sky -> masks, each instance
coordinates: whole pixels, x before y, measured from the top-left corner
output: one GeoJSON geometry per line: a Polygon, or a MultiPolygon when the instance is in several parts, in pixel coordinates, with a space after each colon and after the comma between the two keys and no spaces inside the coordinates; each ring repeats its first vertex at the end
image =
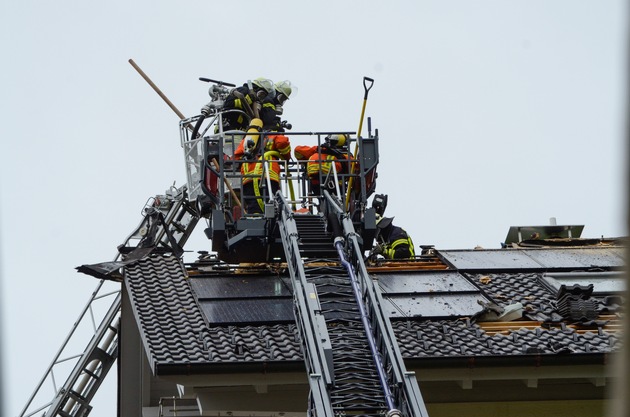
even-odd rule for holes
{"type": "MultiPolygon", "coordinates": [[[[128,63],[131,57],[185,116],[195,116],[210,99],[200,76],[238,84],[262,76],[276,81],[288,79],[299,89],[284,106],[284,115],[295,131],[357,131],[363,102],[363,76],[375,79],[364,112],[380,135],[377,193],[389,194],[388,215],[411,235],[416,245],[434,245],[439,249],[500,248],[510,226],[547,225],[553,216],[559,224],[584,225],[583,237],[616,237],[625,235],[626,145],[625,132],[627,5],[622,0],[492,1],[332,1],[304,2],[110,1],[106,2],[21,0],[0,2],[0,50],[2,58],[0,85],[0,213],[3,415],[18,416],[99,281],[75,271],[79,265],[113,260],[118,247],[141,220],[141,211],[147,199],[186,182],[177,117],[128,63]]],[[[115,369],[94,399],[91,417],[115,415],[115,369]]],[[[187,259],[210,247],[199,226],[185,248],[187,259]]],[[[87,329],[78,349],[79,353],[91,336],[87,329]]]]}

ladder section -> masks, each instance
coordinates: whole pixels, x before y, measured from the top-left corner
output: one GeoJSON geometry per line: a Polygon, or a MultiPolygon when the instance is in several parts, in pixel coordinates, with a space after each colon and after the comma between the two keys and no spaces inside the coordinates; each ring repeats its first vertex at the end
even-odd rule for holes
{"type": "Polygon", "coordinates": [[[332,409],[336,415],[382,416],[387,409],[385,399],[373,359],[365,329],[362,323],[360,310],[357,305],[347,272],[342,266],[310,266],[306,263],[305,271],[307,282],[313,283],[317,291],[322,315],[325,319],[326,327],[332,349],[333,373],[333,384],[328,388],[332,409]]]}
{"type": "Polygon", "coordinates": [[[90,265],[83,265],[77,268],[81,272],[100,278],[99,284],[52,362],[19,415],[21,417],[28,417],[44,411],[41,415],[48,417],[78,417],[87,416],[92,408],[90,403],[118,356],[119,323],[121,304],[121,289],[105,294],[101,291],[106,281],[122,281],[120,270],[125,266],[137,261],[150,254],[152,250],[161,249],[171,251],[179,257],[183,251],[183,246],[193,230],[198,220],[198,215],[193,205],[188,200],[185,186],[178,189],[172,188],[164,195],[159,195],[149,200],[143,210],[144,218],[119,248],[119,253],[113,261],[90,265]],[[69,343],[71,339],[81,344],[77,328],[88,319],[87,311],[94,324],[94,315],[92,308],[93,302],[115,294],[115,298],[98,326],[94,325],[94,333],[83,352],[66,358],[69,343]],[[74,360],[74,365],[61,388],[56,387],[54,370],[59,364],[70,360],[74,360]],[[53,400],[35,408],[34,400],[46,395],[42,390],[44,382],[52,381],[54,391],[53,400]]]}
{"type": "Polygon", "coordinates": [[[69,417],[74,416],[87,416],[92,409],[90,403],[118,355],[119,316],[121,297],[120,292],[110,308],[100,327],[99,327],[62,388],[54,399],[50,407],[45,414],[46,417],[53,416],[69,417]]]}
{"type": "Polygon", "coordinates": [[[324,317],[325,333],[319,328],[316,337],[321,337],[327,333],[331,346],[332,372],[333,380],[328,389],[328,395],[333,412],[337,415],[353,415],[380,416],[386,408],[384,397],[371,353],[369,344],[364,327],[361,321],[361,314],[346,270],[340,263],[334,245],[334,236],[327,228],[327,222],[322,216],[308,215],[303,216],[297,215],[293,217],[297,228],[299,253],[304,261],[304,277],[307,283],[313,285],[319,302],[319,315],[324,317]]]}
{"type": "Polygon", "coordinates": [[[106,292],[105,281],[101,279],[78,318],[20,413],[19,417],[27,417],[40,413],[45,416],[62,415],[87,415],[91,409],[89,403],[100,386],[117,357],[118,349],[118,336],[120,301],[120,289],[110,292],[106,292]],[[86,336],[79,330],[90,324],[94,327],[94,333],[83,352],[73,352],[72,346],[81,343],[81,337],[86,336]],[[97,305],[103,299],[105,303],[114,296],[114,300],[103,317],[99,316],[97,305]],[[58,387],[56,380],[61,375],[65,380],[63,386],[58,387]],[[70,373],[63,373],[66,364],[74,364],[70,373]],[[79,414],[68,414],[70,409],[75,409],[79,414]],[[96,317],[101,317],[99,327],[95,323],[96,317]],[[35,403],[43,400],[48,401],[43,404],[35,403]],[[49,391],[52,384],[52,393],[49,391]]]}
{"type": "Polygon", "coordinates": [[[428,413],[420,392],[415,373],[407,371],[388,315],[382,307],[384,303],[377,282],[370,277],[367,271],[362,250],[350,216],[342,209],[337,200],[325,191],[330,221],[338,221],[343,237],[335,238],[335,246],[338,251],[340,260],[346,268],[355,294],[357,305],[361,312],[361,318],[370,344],[370,348],[386,402],[385,415],[389,417],[395,416],[414,417],[427,417],[428,413]]]}
{"type": "Polygon", "coordinates": [[[279,228],[294,289],[295,316],[303,345],[303,352],[310,385],[309,414],[319,417],[332,416],[398,416],[421,417],[427,415],[414,374],[406,372],[389,319],[381,309],[382,301],[374,283],[368,276],[352,222],[337,205],[328,210],[328,216],[293,214],[282,196],[278,195],[280,214],[279,228]]]}
{"type": "Polygon", "coordinates": [[[303,214],[305,215],[295,215],[294,218],[298,231],[299,239],[298,245],[300,255],[302,259],[315,258],[337,258],[337,253],[333,245],[333,241],[334,237],[331,231],[328,230],[326,220],[320,215],[303,214]]]}

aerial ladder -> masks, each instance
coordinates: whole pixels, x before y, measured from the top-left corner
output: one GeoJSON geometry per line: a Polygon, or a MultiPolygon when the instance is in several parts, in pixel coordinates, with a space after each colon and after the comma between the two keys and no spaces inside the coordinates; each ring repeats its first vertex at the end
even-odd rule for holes
{"type": "MultiPolygon", "coordinates": [[[[203,168],[195,171],[203,194],[198,197],[200,212],[208,213],[209,225],[206,232],[220,258],[231,261],[248,262],[270,262],[276,259],[285,260],[292,281],[294,294],[294,311],[303,346],[303,352],[310,388],[308,415],[318,417],[347,415],[420,417],[428,415],[414,374],[406,370],[377,285],[367,272],[364,253],[371,248],[376,233],[376,211],[367,205],[367,199],[375,190],[376,168],[378,164],[378,130],[373,136],[368,118],[368,137],[352,136],[353,132],[280,133],[294,139],[314,138],[320,151],[326,138],[335,134],[349,135],[350,143],[339,156],[348,169],[338,173],[333,162],[326,174],[318,172],[319,195],[314,194],[306,164],[261,158],[264,149],[250,159],[264,165],[259,184],[270,184],[270,164],[274,162],[281,166],[282,187],[274,194],[261,191],[265,209],[261,214],[250,215],[234,208],[235,202],[232,187],[222,187],[237,181],[237,188],[242,189],[243,173],[221,152],[227,148],[232,156],[237,140],[229,138],[230,150],[224,141],[228,135],[221,133],[221,113],[210,124],[219,126],[218,135],[189,135],[184,124],[195,124],[193,133],[201,131],[202,118],[182,121],[182,145],[197,147],[186,155],[203,155],[200,163],[188,165],[203,168]],[[298,196],[293,195],[293,181],[297,182],[298,196]]],[[[329,159],[320,154],[318,162],[323,164],[329,159]]],[[[264,143],[265,133],[261,133],[260,143],[264,143]]]]}
{"type": "Polygon", "coordinates": [[[302,340],[310,388],[309,415],[317,417],[347,415],[378,416],[428,416],[414,373],[406,371],[389,319],[382,309],[382,300],[377,286],[367,272],[360,243],[352,221],[342,207],[342,202],[332,197],[328,191],[324,191],[326,207],[322,216],[307,216],[295,214],[281,195],[277,197],[281,213],[280,229],[294,290],[295,315],[302,340]],[[328,245],[336,250],[336,257],[319,258],[326,248],[318,245],[328,245]]]}
{"type": "Polygon", "coordinates": [[[20,413],[19,417],[28,417],[34,415],[72,417],[87,416],[92,408],[91,401],[118,357],[118,345],[121,303],[121,293],[119,288],[113,291],[106,287],[107,281],[121,282],[120,269],[147,256],[154,251],[165,250],[181,255],[183,246],[195,227],[199,218],[195,209],[188,200],[186,185],[179,188],[172,187],[163,194],[150,198],[142,209],[143,219],[137,227],[118,248],[118,253],[113,261],[90,265],[81,265],[77,270],[101,279],[42,377],[20,413]],[[73,350],[73,344],[81,342],[83,335],[79,329],[85,328],[86,323],[92,325],[93,334],[83,351],[77,352],[73,350]],[[99,315],[98,303],[113,300],[104,314],[99,315]],[[60,373],[66,377],[62,386],[57,386],[57,379],[60,373]],[[52,385],[52,399],[41,404],[35,402],[44,398],[50,398],[50,385],[52,385]],[[63,374],[68,363],[73,364],[69,373],[63,374]]]}
{"type": "MultiPolygon", "coordinates": [[[[319,148],[330,134],[337,133],[350,137],[344,161],[350,168],[338,173],[334,163],[330,172],[318,178],[323,190],[317,195],[313,194],[306,171],[306,163],[278,160],[253,159],[263,164],[262,185],[263,214],[252,214],[245,211],[241,200],[244,176],[232,158],[237,144],[246,134],[241,131],[223,131],[222,119],[225,115],[222,105],[232,85],[208,79],[200,79],[212,83],[210,90],[211,101],[198,116],[180,120],[180,139],[185,161],[187,184],[149,200],[143,209],[143,220],[118,249],[119,255],[111,262],[80,266],[78,270],[101,279],[95,295],[105,280],[122,281],[121,269],[147,256],[154,251],[165,250],[181,257],[183,247],[199,220],[205,219],[208,225],[204,231],[219,259],[228,263],[286,261],[294,290],[294,310],[310,387],[308,414],[314,417],[329,417],[345,415],[400,417],[423,417],[428,415],[414,374],[406,370],[377,285],[367,272],[364,253],[371,248],[376,232],[376,212],[367,206],[367,199],[375,191],[376,168],[378,164],[378,131],[372,136],[369,118],[367,138],[353,132],[281,132],[293,138],[314,138],[319,148]],[[280,191],[270,193],[270,165],[275,162],[282,166],[280,191]]],[[[56,388],[52,401],[33,410],[32,403],[46,379],[54,378],[52,370],[61,359],[62,348],[25,406],[20,416],[27,417],[44,410],[43,416],[87,416],[91,409],[90,402],[117,357],[118,347],[118,329],[121,301],[119,292],[84,352],[74,357],[76,364],[62,387],[56,388]]],[[[259,142],[264,143],[266,136],[278,133],[262,131],[259,142]]],[[[292,127],[283,120],[279,125],[288,130],[292,127]]],[[[364,78],[365,98],[369,89],[364,78]]]]}

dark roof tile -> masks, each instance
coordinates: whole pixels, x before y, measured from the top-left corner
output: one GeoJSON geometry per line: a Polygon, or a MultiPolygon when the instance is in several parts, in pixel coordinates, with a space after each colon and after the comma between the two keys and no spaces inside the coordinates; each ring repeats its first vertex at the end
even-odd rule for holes
{"type": "MultiPolygon", "coordinates": [[[[177,258],[164,254],[154,254],[148,258],[126,268],[125,283],[149,358],[155,366],[189,364],[196,365],[261,363],[272,361],[302,362],[301,348],[296,326],[288,321],[234,325],[211,321],[200,307],[194,289],[203,289],[204,300],[212,300],[215,283],[199,281],[191,285],[183,266],[177,258]]],[[[526,326],[519,328],[519,321],[509,323],[512,327],[501,330],[485,331],[486,323],[476,323],[468,319],[437,319],[398,318],[391,321],[403,358],[409,359],[488,357],[539,354],[555,355],[571,353],[575,354],[608,353],[621,348],[620,336],[600,327],[579,331],[565,323],[552,323],[549,328],[526,326]]],[[[515,302],[523,303],[528,318],[550,317],[554,310],[555,295],[539,283],[540,273],[522,272],[471,273],[464,275],[497,304],[504,307],[515,302]]],[[[255,301],[260,294],[252,295],[238,288],[230,296],[248,299],[248,308],[255,308],[255,301]]],[[[247,286],[263,294],[268,283],[248,277],[247,286]]],[[[277,296],[280,301],[288,297],[281,277],[273,276],[280,290],[277,296]]],[[[225,277],[221,277],[224,286],[246,284],[230,283],[225,277]]],[[[206,277],[191,280],[213,279],[206,277]]]]}

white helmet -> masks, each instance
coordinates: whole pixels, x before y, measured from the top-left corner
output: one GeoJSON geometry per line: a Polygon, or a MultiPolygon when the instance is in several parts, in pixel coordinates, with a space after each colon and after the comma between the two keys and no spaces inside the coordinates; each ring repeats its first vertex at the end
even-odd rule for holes
{"type": "Polygon", "coordinates": [[[268,94],[274,91],[274,85],[272,81],[263,77],[259,77],[252,81],[254,85],[260,88],[265,90],[268,94]]]}
{"type": "Polygon", "coordinates": [[[286,80],[283,81],[275,82],[274,86],[276,91],[286,96],[287,100],[289,98],[291,94],[296,88],[292,85],[290,81],[286,80]]]}

